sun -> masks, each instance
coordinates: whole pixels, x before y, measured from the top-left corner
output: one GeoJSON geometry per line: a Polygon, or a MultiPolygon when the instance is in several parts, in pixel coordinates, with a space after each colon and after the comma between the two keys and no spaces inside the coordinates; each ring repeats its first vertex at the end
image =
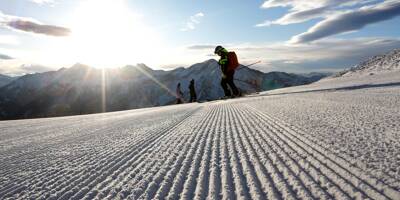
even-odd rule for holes
{"type": "Polygon", "coordinates": [[[149,27],[144,24],[141,16],[130,9],[125,0],[86,0],[81,3],[74,13],[71,25],[72,33],[68,43],[69,49],[68,53],[73,54],[77,62],[80,62],[98,67],[114,67],[118,65],[123,65],[141,62],[151,61],[155,55],[162,47],[162,43],[159,35],[149,27]]]}

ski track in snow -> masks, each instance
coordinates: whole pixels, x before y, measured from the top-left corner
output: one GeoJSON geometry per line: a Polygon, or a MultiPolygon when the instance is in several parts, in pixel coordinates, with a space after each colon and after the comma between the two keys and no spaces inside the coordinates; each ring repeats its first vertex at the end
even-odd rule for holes
{"type": "MultiPolygon", "coordinates": [[[[326,140],[320,138],[326,135],[310,131],[313,127],[304,125],[298,118],[305,117],[300,114],[290,115],[288,109],[295,109],[286,105],[286,111],[281,104],[303,104],[305,108],[311,105],[321,104],[324,112],[336,107],[343,98],[328,96],[332,93],[315,93],[310,101],[304,101],[305,95],[288,95],[247,98],[198,104],[190,104],[83,116],[0,122],[0,199],[400,199],[400,194],[395,187],[399,180],[395,177],[383,179],[378,178],[352,161],[351,155],[335,153],[326,140]],[[331,104],[325,105],[327,94],[331,104]]],[[[356,101],[364,101],[362,94],[356,101]]],[[[369,106],[363,103],[359,108],[369,106]]],[[[380,109],[387,109],[385,104],[380,109]]],[[[315,112],[317,117],[322,116],[315,112]]]]}

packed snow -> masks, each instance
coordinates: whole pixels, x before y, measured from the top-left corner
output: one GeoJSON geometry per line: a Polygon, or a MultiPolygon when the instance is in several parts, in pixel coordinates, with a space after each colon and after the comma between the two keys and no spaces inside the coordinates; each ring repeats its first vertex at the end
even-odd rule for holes
{"type": "Polygon", "coordinates": [[[283,89],[242,98],[202,103],[196,103],[81,116],[0,122],[0,199],[290,199],[400,199],[400,73],[368,76],[331,78],[306,86],[283,89]]]}

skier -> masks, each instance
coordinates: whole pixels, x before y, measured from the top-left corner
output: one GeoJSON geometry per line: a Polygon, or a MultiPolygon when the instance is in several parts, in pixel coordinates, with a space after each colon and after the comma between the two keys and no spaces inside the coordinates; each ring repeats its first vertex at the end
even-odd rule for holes
{"type": "Polygon", "coordinates": [[[177,104],[179,104],[183,103],[183,92],[181,90],[181,85],[182,84],[178,83],[176,89],[176,96],[177,104]]]}
{"type": "Polygon", "coordinates": [[[220,60],[218,62],[220,66],[222,73],[221,85],[224,91],[225,97],[223,98],[235,97],[239,96],[239,91],[235,84],[234,83],[234,77],[235,69],[239,66],[237,58],[235,53],[233,52],[229,52],[224,48],[221,46],[217,46],[215,49],[214,53],[220,56],[220,60]],[[232,91],[232,93],[228,88],[228,84],[232,91]]]}
{"type": "Polygon", "coordinates": [[[190,94],[190,101],[188,102],[196,102],[197,100],[196,92],[195,89],[194,80],[193,78],[190,82],[189,86],[190,94]]]}

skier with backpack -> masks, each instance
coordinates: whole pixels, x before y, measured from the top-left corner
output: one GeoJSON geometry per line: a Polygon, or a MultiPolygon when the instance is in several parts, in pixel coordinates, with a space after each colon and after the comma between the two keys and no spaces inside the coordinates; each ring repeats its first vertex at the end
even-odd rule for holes
{"type": "Polygon", "coordinates": [[[240,94],[238,89],[234,83],[234,76],[235,70],[239,65],[237,57],[235,53],[236,52],[229,52],[224,48],[221,46],[217,46],[215,49],[214,53],[220,56],[220,58],[218,62],[220,66],[222,73],[221,85],[224,91],[225,96],[224,98],[234,97],[238,97],[240,94]],[[228,84],[232,91],[232,93],[228,88],[228,84]]]}

